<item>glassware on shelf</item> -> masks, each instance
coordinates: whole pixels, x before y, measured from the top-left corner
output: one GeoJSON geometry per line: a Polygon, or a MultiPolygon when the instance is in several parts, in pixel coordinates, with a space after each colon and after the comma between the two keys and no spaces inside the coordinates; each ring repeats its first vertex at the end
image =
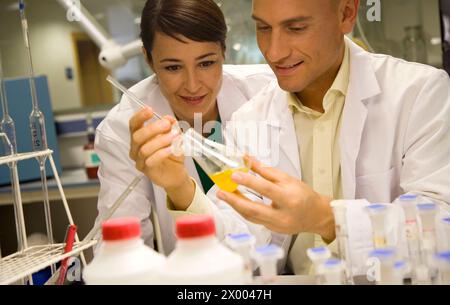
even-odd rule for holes
{"type": "Polygon", "coordinates": [[[403,40],[404,56],[403,56],[405,60],[426,64],[428,63],[426,42],[424,37],[423,28],[421,25],[411,26],[405,27],[405,37],[403,40]]]}

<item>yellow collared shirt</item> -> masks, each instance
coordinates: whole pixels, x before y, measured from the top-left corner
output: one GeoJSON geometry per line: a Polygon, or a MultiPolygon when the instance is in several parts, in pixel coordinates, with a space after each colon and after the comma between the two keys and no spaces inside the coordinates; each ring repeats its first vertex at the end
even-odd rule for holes
{"type": "MultiPolygon", "coordinates": [[[[343,195],[341,178],[339,140],[339,135],[341,119],[349,82],[350,66],[349,50],[346,45],[344,59],[334,82],[324,97],[323,102],[324,114],[304,106],[294,93],[288,93],[287,100],[293,116],[299,150],[302,175],[302,180],[320,194],[328,196],[334,199],[341,199],[343,195]]],[[[323,245],[322,238],[309,233],[302,233],[297,236],[291,248],[287,262],[296,274],[304,274],[309,272],[310,262],[306,255],[306,248],[323,245]]]]}

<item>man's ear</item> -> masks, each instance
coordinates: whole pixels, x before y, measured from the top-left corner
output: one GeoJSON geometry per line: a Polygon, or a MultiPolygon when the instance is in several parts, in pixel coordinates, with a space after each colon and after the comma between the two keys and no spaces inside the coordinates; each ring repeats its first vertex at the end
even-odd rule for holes
{"type": "Polygon", "coordinates": [[[345,0],[341,1],[339,10],[342,17],[342,31],[346,34],[352,32],[357,18],[360,1],[361,0],[345,0]]]}
{"type": "Polygon", "coordinates": [[[151,69],[153,72],[154,70],[154,68],[153,63],[151,58],[147,52],[147,50],[143,47],[142,46],[142,51],[144,56],[147,63],[151,69]]]}

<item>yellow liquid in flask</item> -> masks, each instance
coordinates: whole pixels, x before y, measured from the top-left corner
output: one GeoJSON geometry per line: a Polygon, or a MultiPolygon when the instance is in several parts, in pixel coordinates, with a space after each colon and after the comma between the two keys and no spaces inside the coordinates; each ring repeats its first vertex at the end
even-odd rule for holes
{"type": "Polygon", "coordinates": [[[227,192],[233,192],[237,190],[238,184],[234,182],[231,178],[232,174],[238,171],[244,172],[248,172],[249,170],[250,169],[244,167],[242,168],[230,169],[220,172],[217,173],[210,176],[211,180],[222,190],[226,191],[227,192]]]}

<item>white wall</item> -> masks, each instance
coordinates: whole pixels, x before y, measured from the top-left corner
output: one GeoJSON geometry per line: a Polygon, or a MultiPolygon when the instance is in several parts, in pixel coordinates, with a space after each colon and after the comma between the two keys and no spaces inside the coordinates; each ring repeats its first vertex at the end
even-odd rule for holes
{"type": "MultiPolygon", "coordinates": [[[[44,75],[48,76],[51,97],[54,110],[62,110],[74,108],[79,108],[81,104],[77,73],[75,69],[74,52],[71,39],[71,32],[83,32],[76,23],[67,22],[65,10],[57,4],[56,0],[27,0],[27,15],[29,23],[31,45],[35,71],[36,75],[44,75]],[[66,67],[72,68],[74,73],[74,80],[66,79],[65,72],[66,67]]],[[[28,74],[27,59],[23,42],[18,10],[8,10],[7,7],[11,4],[19,1],[7,0],[0,0],[0,48],[2,55],[5,77],[22,77],[28,74]]]]}

